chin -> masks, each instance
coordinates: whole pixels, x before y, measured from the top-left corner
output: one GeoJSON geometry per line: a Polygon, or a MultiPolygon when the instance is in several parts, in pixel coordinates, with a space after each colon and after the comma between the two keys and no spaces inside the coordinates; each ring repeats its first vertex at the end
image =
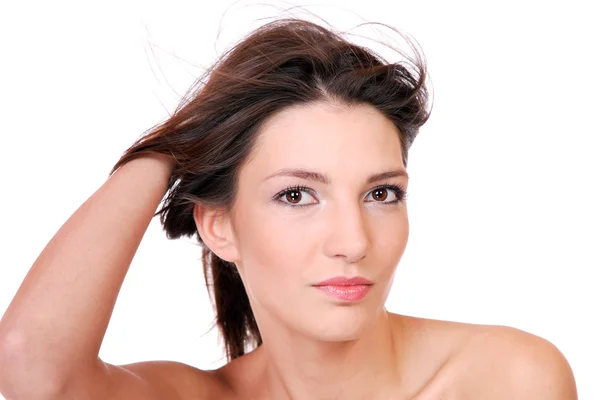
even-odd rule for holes
{"type": "Polygon", "coordinates": [[[312,314],[312,318],[307,318],[305,323],[304,330],[312,337],[318,340],[336,342],[349,341],[358,339],[374,326],[378,313],[371,309],[363,307],[337,307],[333,310],[312,314]]]}

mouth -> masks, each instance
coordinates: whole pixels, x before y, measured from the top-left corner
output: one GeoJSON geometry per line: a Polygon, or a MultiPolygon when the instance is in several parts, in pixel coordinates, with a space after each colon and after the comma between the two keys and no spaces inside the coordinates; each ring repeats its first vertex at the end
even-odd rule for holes
{"type": "Polygon", "coordinates": [[[373,285],[371,284],[354,284],[352,285],[315,285],[314,287],[318,289],[327,295],[336,299],[345,301],[350,302],[358,301],[364,298],[368,293],[373,285]]]}
{"type": "Polygon", "coordinates": [[[361,276],[350,277],[350,278],[342,276],[336,276],[338,277],[331,278],[314,285],[317,286],[349,286],[368,285],[372,285],[373,282],[361,276]]]}

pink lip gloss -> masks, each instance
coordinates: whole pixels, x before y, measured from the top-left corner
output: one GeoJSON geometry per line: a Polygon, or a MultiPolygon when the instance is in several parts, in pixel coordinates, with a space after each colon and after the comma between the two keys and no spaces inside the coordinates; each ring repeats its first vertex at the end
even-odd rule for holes
{"type": "Polygon", "coordinates": [[[336,298],[340,300],[349,301],[357,301],[365,297],[370,289],[372,285],[326,285],[324,286],[314,286],[318,289],[330,296],[336,298]]]}

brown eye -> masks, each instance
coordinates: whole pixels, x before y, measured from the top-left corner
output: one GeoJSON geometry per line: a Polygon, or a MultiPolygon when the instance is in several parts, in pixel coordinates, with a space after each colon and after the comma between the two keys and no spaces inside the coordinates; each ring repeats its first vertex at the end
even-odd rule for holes
{"type": "Polygon", "coordinates": [[[384,186],[375,188],[370,192],[368,197],[372,199],[366,201],[370,202],[376,202],[384,204],[395,204],[401,202],[405,199],[405,190],[397,185],[388,185],[384,186]],[[390,193],[395,195],[393,197],[389,197],[390,193]]]}
{"type": "Polygon", "coordinates": [[[291,203],[295,204],[299,202],[302,199],[301,192],[296,190],[294,190],[286,193],[286,200],[290,202],[291,203]]]}
{"type": "Polygon", "coordinates": [[[388,195],[388,190],[385,188],[380,188],[373,191],[373,198],[378,201],[385,201],[388,195]]]}
{"type": "Polygon", "coordinates": [[[310,206],[318,203],[314,197],[310,193],[310,189],[304,186],[293,186],[295,187],[290,187],[282,191],[275,196],[276,201],[284,204],[291,207],[301,207],[310,206]],[[313,200],[311,203],[311,197],[313,200]]]}

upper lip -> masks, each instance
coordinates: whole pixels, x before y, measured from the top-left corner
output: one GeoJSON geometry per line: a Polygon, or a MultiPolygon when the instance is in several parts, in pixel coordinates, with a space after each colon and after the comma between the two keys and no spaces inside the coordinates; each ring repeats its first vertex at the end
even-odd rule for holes
{"type": "Polygon", "coordinates": [[[349,278],[343,276],[339,276],[321,282],[314,285],[315,286],[341,286],[364,285],[369,285],[373,284],[373,282],[363,277],[358,276],[349,278]]]}

